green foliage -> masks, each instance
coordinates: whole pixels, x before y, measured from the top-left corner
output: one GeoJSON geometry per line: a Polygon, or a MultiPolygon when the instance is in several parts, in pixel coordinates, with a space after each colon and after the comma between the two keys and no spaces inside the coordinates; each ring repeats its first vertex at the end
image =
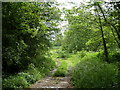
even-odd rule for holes
{"type": "Polygon", "coordinates": [[[112,52],[109,54],[109,59],[111,64],[112,63],[118,67],[119,69],[119,73],[120,71],[120,52],[112,52]]]}
{"type": "MultiPolygon", "coordinates": [[[[35,75],[36,74],[31,74],[28,72],[29,73],[20,72],[22,73],[18,73],[19,78],[20,77],[22,77],[30,84],[35,83],[35,81],[39,79],[36,79],[35,75]]],[[[33,71],[33,70],[32,69],[32,71],[33,71]]],[[[9,81],[9,80],[8,79],[8,81],[9,81]]],[[[23,88],[24,88],[24,87],[23,86],[23,88]]]]}
{"type": "Polygon", "coordinates": [[[72,54],[74,55],[70,55],[72,56],[66,59],[68,60],[66,60],[69,66],[72,67],[73,67],[80,62],[80,56],[77,54],[72,54]]]}
{"type": "Polygon", "coordinates": [[[30,77],[26,78],[28,81],[28,82],[33,83],[34,83],[42,77],[42,75],[38,68],[37,67],[36,68],[34,64],[30,64],[28,67],[28,68],[25,72],[29,74],[31,79],[27,79],[30,77]]]}
{"type": "Polygon", "coordinates": [[[64,59],[69,57],[69,53],[68,53],[64,51],[60,51],[56,53],[58,54],[57,58],[64,58],[64,59]]]}
{"type": "Polygon", "coordinates": [[[80,7],[74,7],[71,9],[64,9],[65,17],[65,18],[68,22],[68,27],[65,32],[64,35],[62,44],[62,48],[67,51],[71,53],[71,52],[75,52],[83,50],[83,49],[89,51],[99,51],[104,50],[104,48],[103,43],[104,41],[104,45],[108,46],[107,47],[106,52],[107,50],[107,49],[111,51],[112,50],[118,49],[120,44],[119,45],[120,41],[118,37],[120,36],[118,27],[116,26],[119,25],[117,20],[114,20],[114,17],[119,18],[119,17],[117,14],[116,16],[113,14],[118,13],[118,12],[119,11],[114,9],[115,4],[116,4],[116,8],[118,7],[119,3],[117,4],[115,2],[112,6],[112,3],[104,3],[102,4],[98,2],[100,1],[93,2],[95,1],[92,1],[87,4],[89,5],[83,4],[81,4],[80,7]],[[103,37],[100,29],[101,31],[100,27],[99,22],[99,17],[92,12],[94,12],[100,14],[101,24],[103,30],[103,37]],[[99,4],[101,8],[101,9],[98,7],[99,4]],[[103,38],[104,37],[105,40],[103,41],[102,37],[103,38]],[[104,11],[102,13],[101,11],[101,10],[104,11]],[[90,7],[94,7],[94,9],[92,8],[90,7]],[[103,6],[104,4],[104,8],[103,6]],[[97,11],[99,12],[96,12],[97,11]],[[112,21],[114,22],[111,22],[112,21]]]}
{"type": "MultiPolygon", "coordinates": [[[[80,51],[76,53],[71,55],[71,57],[67,58],[67,60],[65,61],[69,62],[69,65],[73,67],[75,67],[82,59],[83,58],[86,56],[97,57],[95,56],[100,57],[99,54],[99,52],[95,52],[97,53],[90,51],[92,52],[88,52],[83,50],[81,51],[80,51]]],[[[101,58],[101,60],[102,60],[102,59],[101,58]]]]}
{"type": "Polygon", "coordinates": [[[40,73],[44,75],[43,76],[49,73],[49,71],[50,71],[55,67],[55,63],[52,59],[51,57],[46,57],[48,56],[44,57],[39,55],[37,56],[36,57],[33,63],[34,63],[35,67],[37,67],[40,73]]]}
{"type": "Polygon", "coordinates": [[[79,58],[83,58],[87,53],[87,52],[83,50],[79,52],[76,53],[81,57],[79,58]]]}
{"type": "Polygon", "coordinates": [[[83,57],[78,64],[74,69],[72,76],[72,81],[73,85],[77,88],[108,88],[117,87],[118,83],[118,69],[115,65],[106,63],[102,61],[94,54],[95,55],[90,54],[88,55],[83,57]]]}
{"type": "Polygon", "coordinates": [[[37,56],[36,60],[37,59],[35,63],[35,60],[33,65],[32,63],[28,65],[28,69],[24,70],[24,72],[21,72],[17,74],[12,76],[8,76],[3,78],[3,88],[25,88],[30,87],[28,86],[34,83],[38,80],[40,79],[49,73],[51,69],[52,70],[55,66],[55,62],[52,60],[50,59],[52,58],[42,57],[37,56]],[[22,80],[23,78],[23,82],[22,80]]]}
{"type": "Polygon", "coordinates": [[[24,77],[15,76],[11,76],[13,77],[10,77],[6,79],[3,80],[3,88],[25,88],[29,86],[28,82],[26,81],[24,77]]]}
{"type": "Polygon", "coordinates": [[[55,35],[55,39],[53,44],[55,45],[53,46],[61,46],[63,34],[62,36],[61,32],[59,35],[59,33],[55,35]]]}
{"type": "Polygon", "coordinates": [[[120,42],[119,23],[119,3],[107,3],[96,1],[95,3],[94,1],[88,3],[88,5],[85,4],[81,4],[80,7],[74,7],[70,10],[64,9],[65,19],[69,24],[64,34],[58,33],[59,29],[57,27],[60,20],[61,11],[56,7],[56,2],[17,2],[19,3],[13,2],[2,2],[2,27],[3,31],[2,36],[3,41],[2,46],[2,56],[3,62],[2,60],[3,65],[2,69],[4,75],[3,80],[3,88],[24,88],[29,87],[30,84],[34,83],[42,77],[48,74],[50,70],[52,70],[55,66],[55,62],[51,59],[60,58],[61,64],[56,71],[53,76],[65,76],[67,73],[68,66],[75,67],[72,76],[72,81],[74,86],[78,88],[106,88],[117,87],[120,82],[120,67],[120,53],[115,51],[120,47],[120,42]],[[103,62],[105,59],[103,49],[107,51],[108,48],[109,54],[109,58],[110,64],[103,62]],[[52,51],[52,56],[47,52],[52,45],[55,46],[63,46],[57,48],[52,51]],[[53,36],[56,36],[54,42],[53,40],[53,36]],[[62,59],[68,59],[64,61],[62,59]],[[90,8],[93,7],[95,8],[90,8]]]}
{"type": "Polygon", "coordinates": [[[59,58],[66,59],[70,57],[70,53],[67,52],[61,49],[61,47],[55,46],[54,45],[54,49],[51,50],[52,57],[55,58],[59,58]],[[57,49],[57,47],[58,47],[58,48],[57,49]]]}
{"type": "Polygon", "coordinates": [[[21,72],[15,75],[11,76],[8,77],[3,79],[3,88],[26,88],[30,86],[30,85],[34,83],[41,78],[41,75],[37,68],[35,68],[33,64],[30,64],[28,70],[27,70],[23,72],[21,72]]]}
{"type": "Polygon", "coordinates": [[[60,20],[60,11],[55,5],[56,3],[46,2],[47,3],[39,2],[40,3],[32,2],[17,2],[19,3],[13,2],[5,2],[3,3],[2,4],[2,21],[3,19],[2,26],[3,32],[2,36],[3,40],[2,50],[3,50],[2,54],[3,60],[3,72],[10,73],[12,73],[13,74],[26,69],[30,63],[33,63],[33,58],[40,53],[40,57],[43,57],[48,50],[51,46],[51,42],[50,42],[52,39],[51,35],[55,32],[58,31],[57,26],[58,20],[60,20]],[[52,6],[53,4],[54,4],[54,6],[52,6]]]}
{"type": "Polygon", "coordinates": [[[119,62],[120,60],[120,52],[111,52],[109,55],[110,61],[113,62],[119,62]]]}
{"type": "Polygon", "coordinates": [[[58,67],[56,71],[53,75],[54,76],[64,76],[68,73],[67,72],[68,67],[66,61],[62,61],[60,66],[58,67]]]}
{"type": "Polygon", "coordinates": [[[65,33],[65,35],[63,39],[63,49],[67,50],[69,52],[75,52],[80,51],[85,48],[86,49],[90,50],[90,49],[86,44],[88,41],[89,40],[95,36],[98,35],[99,37],[99,33],[94,31],[95,28],[92,28],[96,25],[93,23],[92,24],[93,18],[93,17],[91,13],[84,9],[84,7],[80,8],[82,9],[76,7],[74,8],[73,8],[70,10],[66,10],[65,15],[66,13],[66,18],[68,21],[69,25],[68,29],[65,33]]]}

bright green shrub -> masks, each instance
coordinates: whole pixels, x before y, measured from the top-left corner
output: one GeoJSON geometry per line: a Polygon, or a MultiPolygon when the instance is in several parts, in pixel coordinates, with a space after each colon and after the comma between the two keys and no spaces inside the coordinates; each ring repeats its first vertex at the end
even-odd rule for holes
{"type": "Polygon", "coordinates": [[[64,60],[53,75],[54,76],[65,76],[67,73],[67,69],[68,67],[66,62],[64,60]]]}
{"type": "Polygon", "coordinates": [[[41,74],[42,75],[44,76],[45,75],[49,73],[55,66],[55,61],[52,60],[51,57],[47,57],[41,56],[38,55],[38,57],[37,55],[34,61],[35,68],[36,66],[41,74]]]}
{"type": "Polygon", "coordinates": [[[28,70],[25,71],[29,74],[29,77],[26,78],[27,81],[31,83],[34,83],[42,77],[40,71],[33,65],[35,64],[31,64],[28,66],[28,70]]]}
{"type": "Polygon", "coordinates": [[[29,86],[29,84],[24,77],[16,76],[10,76],[12,77],[8,77],[8,78],[3,80],[3,88],[25,88],[29,86]]]}
{"type": "Polygon", "coordinates": [[[35,75],[30,75],[29,73],[25,73],[24,72],[17,74],[21,77],[25,78],[26,81],[30,84],[34,83],[36,80],[35,76],[34,78],[35,75]]]}
{"type": "Polygon", "coordinates": [[[3,88],[25,88],[29,86],[30,84],[34,83],[41,78],[41,75],[37,68],[35,68],[33,64],[30,64],[28,68],[29,69],[23,72],[21,72],[13,76],[9,76],[9,77],[3,79],[3,88]]]}
{"type": "Polygon", "coordinates": [[[106,88],[117,87],[118,81],[117,83],[118,68],[114,65],[110,64],[100,61],[98,57],[95,57],[95,55],[92,56],[92,54],[90,55],[88,55],[83,58],[80,62],[74,69],[73,73],[72,74],[72,81],[73,85],[77,88],[106,88]]]}

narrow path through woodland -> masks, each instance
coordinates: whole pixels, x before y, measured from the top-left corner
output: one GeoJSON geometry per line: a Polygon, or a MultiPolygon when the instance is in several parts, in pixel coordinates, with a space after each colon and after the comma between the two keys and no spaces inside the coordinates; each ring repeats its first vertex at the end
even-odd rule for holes
{"type": "Polygon", "coordinates": [[[60,66],[61,62],[58,60],[56,60],[57,64],[56,68],[49,73],[51,74],[41,80],[38,81],[34,84],[30,86],[30,89],[32,90],[32,88],[72,88],[72,85],[70,83],[70,78],[71,78],[68,71],[68,74],[64,77],[54,77],[52,76],[59,66],[60,66]]]}

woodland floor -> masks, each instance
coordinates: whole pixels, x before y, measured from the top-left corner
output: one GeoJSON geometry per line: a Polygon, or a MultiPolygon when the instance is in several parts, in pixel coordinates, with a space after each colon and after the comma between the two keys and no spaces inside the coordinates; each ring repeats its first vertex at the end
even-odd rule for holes
{"type": "Polygon", "coordinates": [[[57,67],[53,70],[52,70],[50,74],[52,75],[49,75],[41,80],[37,81],[37,82],[30,86],[30,90],[32,90],[34,88],[73,88],[70,82],[71,77],[69,76],[71,75],[67,75],[64,77],[54,77],[52,76],[55,71],[56,71],[59,66],[60,66],[61,62],[58,61],[60,60],[56,60],[57,64],[57,67]]]}

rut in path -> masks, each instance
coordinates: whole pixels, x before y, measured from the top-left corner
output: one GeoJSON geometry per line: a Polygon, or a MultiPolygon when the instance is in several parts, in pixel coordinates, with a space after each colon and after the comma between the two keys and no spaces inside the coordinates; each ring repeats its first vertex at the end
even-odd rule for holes
{"type": "MultiPolygon", "coordinates": [[[[72,88],[72,85],[70,83],[70,79],[71,77],[67,75],[68,76],[62,77],[53,77],[52,74],[58,69],[54,69],[51,73],[50,75],[45,78],[43,78],[43,79],[38,81],[34,84],[30,86],[30,89],[32,90],[32,88],[72,88]]],[[[61,63],[59,62],[61,61],[57,60],[57,67],[59,67],[61,63]]]]}

